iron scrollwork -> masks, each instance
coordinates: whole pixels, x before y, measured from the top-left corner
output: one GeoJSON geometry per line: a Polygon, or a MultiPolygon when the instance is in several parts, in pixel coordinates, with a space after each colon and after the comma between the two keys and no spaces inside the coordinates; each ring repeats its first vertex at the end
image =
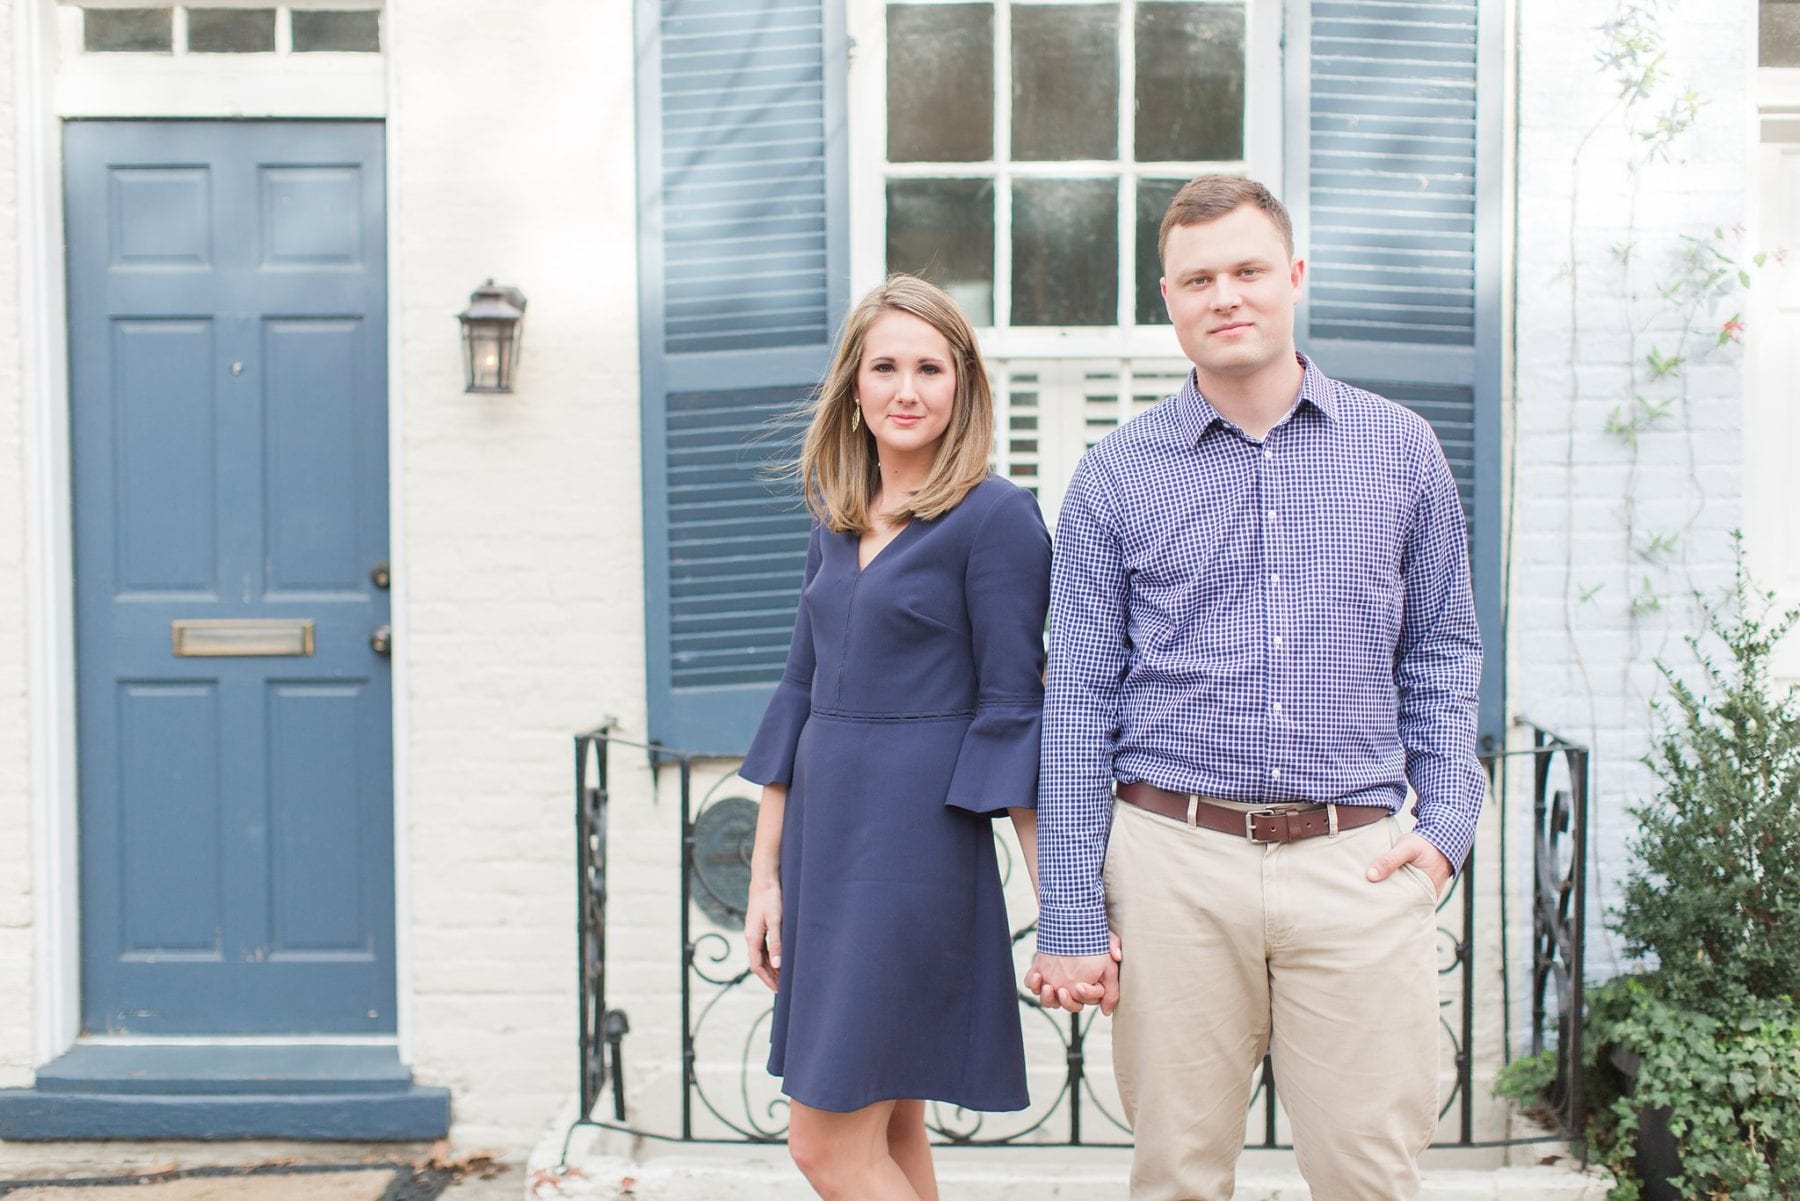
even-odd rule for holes
{"type": "Polygon", "coordinates": [[[1582,1018],[1584,1011],[1584,941],[1586,917],[1586,832],[1589,792],[1589,752],[1540,729],[1534,731],[1533,764],[1534,827],[1533,850],[1533,928],[1532,1053],[1541,1053],[1552,1037],[1557,1058],[1555,1078],[1548,1099],[1569,1132],[1580,1132],[1586,1123],[1582,1086],[1582,1018]]]}
{"type": "MultiPolygon", "coordinates": [[[[625,1121],[622,1041],[629,1026],[622,1011],[605,1007],[606,756],[610,745],[633,746],[649,753],[654,767],[673,770],[680,786],[680,911],[682,1082],[680,1140],[775,1142],[786,1136],[788,1102],[763,1067],[772,1015],[772,996],[748,970],[742,938],[756,810],[732,764],[610,738],[605,729],[578,736],[576,773],[581,993],[581,1124],[595,1124],[593,1112],[610,1084],[615,1121],[625,1121]],[[696,1117],[712,1128],[697,1136],[696,1117]],[[715,928],[696,932],[696,918],[715,928]]],[[[1535,815],[1533,870],[1533,1051],[1553,1039],[1559,1058],[1557,1102],[1567,1130],[1579,1130],[1582,944],[1585,915],[1585,826],[1589,784],[1587,751],[1533,726],[1530,748],[1483,755],[1492,796],[1504,797],[1508,761],[1529,760],[1535,815]]],[[[949,1144],[1130,1146],[1130,1133],[1107,1070],[1093,1071],[1094,1009],[1073,1015],[1044,1010],[1021,992],[1034,1104],[1018,1114],[981,1114],[933,1103],[926,1118],[935,1139],[949,1144]]],[[[1442,1037],[1456,1070],[1441,1101],[1440,1120],[1457,1113],[1456,1136],[1440,1138],[1440,1145],[1472,1145],[1476,856],[1472,855],[1437,904],[1442,1037]]],[[[1258,1072],[1247,1118],[1249,1146],[1283,1149],[1288,1145],[1273,1070],[1266,1058],[1258,1072]]],[[[1002,836],[998,844],[1004,884],[1017,895],[1025,892],[1011,843],[1002,836]]],[[[1015,967],[1021,975],[1030,959],[1035,923],[1013,932],[1015,967]]]]}
{"type": "Polygon", "coordinates": [[[621,1043],[630,1026],[623,1011],[606,1008],[606,887],[607,731],[603,728],[576,736],[575,791],[578,884],[577,891],[577,920],[580,1013],[579,1050],[581,1115],[591,1115],[608,1080],[609,1059],[615,1121],[625,1120],[625,1093],[621,1043]]]}

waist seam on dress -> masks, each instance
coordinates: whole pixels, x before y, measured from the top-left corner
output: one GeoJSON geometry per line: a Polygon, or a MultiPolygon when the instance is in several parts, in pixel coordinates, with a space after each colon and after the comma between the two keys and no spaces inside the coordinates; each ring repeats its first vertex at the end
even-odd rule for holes
{"type": "Polygon", "coordinates": [[[883,713],[863,711],[851,711],[814,706],[810,711],[813,715],[852,721],[875,722],[914,721],[937,721],[955,719],[973,719],[976,711],[967,709],[950,711],[915,713],[883,713]]]}

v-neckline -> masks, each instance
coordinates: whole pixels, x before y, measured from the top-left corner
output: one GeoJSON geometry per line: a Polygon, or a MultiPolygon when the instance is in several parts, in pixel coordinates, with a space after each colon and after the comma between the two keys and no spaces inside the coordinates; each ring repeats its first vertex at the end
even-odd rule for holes
{"type": "Polygon", "coordinates": [[[889,539],[879,547],[866,563],[862,561],[860,547],[861,535],[851,533],[851,547],[854,557],[853,561],[856,565],[856,573],[859,577],[868,571],[920,522],[917,517],[911,519],[889,539]]]}

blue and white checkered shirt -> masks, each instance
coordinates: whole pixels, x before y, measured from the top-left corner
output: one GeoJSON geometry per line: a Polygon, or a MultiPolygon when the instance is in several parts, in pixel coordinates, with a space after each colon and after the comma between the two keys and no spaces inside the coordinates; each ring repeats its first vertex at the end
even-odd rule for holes
{"type": "Polygon", "coordinates": [[[1481,651],[1472,598],[1466,526],[1452,472],[1427,421],[1395,403],[1328,378],[1303,356],[1304,379],[1294,408],[1259,442],[1219,416],[1190,379],[1177,394],[1105,438],[1083,458],[1070,484],[1055,533],[1050,640],[1039,793],[1040,951],[1068,955],[1105,953],[1108,933],[1101,873],[1109,833],[1111,784],[1141,780],[1175,791],[1249,802],[1332,802],[1401,808],[1410,780],[1418,796],[1416,830],[1459,866],[1470,848],[1486,785],[1474,748],[1481,651]]]}

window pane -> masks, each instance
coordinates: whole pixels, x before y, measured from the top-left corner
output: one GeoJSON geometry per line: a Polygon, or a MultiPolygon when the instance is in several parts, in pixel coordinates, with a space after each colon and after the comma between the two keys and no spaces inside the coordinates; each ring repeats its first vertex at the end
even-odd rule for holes
{"type": "Polygon", "coordinates": [[[172,10],[167,8],[141,9],[88,9],[83,12],[84,50],[90,52],[169,52],[172,48],[172,10]]]}
{"type": "Polygon", "coordinates": [[[1760,0],[1760,40],[1759,65],[1766,67],[1800,67],[1800,0],[1760,0]]]}
{"type": "Polygon", "coordinates": [[[375,11],[294,11],[291,15],[292,47],[295,52],[379,52],[379,13],[375,11]]]}
{"type": "Polygon", "coordinates": [[[1170,179],[1144,179],[1137,184],[1135,319],[1139,325],[1170,324],[1160,289],[1161,268],[1158,244],[1161,223],[1169,203],[1186,181],[1170,179]]]}
{"type": "Polygon", "coordinates": [[[1115,180],[1018,180],[1013,187],[1012,325],[1114,325],[1118,318],[1118,186],[1115,180]]]}
{"type": "Polygon", "coordinates": [[[888,8],[887,93],[889,161],[984,161],[993,155],[993,10],[990,4],[899,5],[888,8]]]}
{"type": "Polygon", "coordinates": [[[1052,6],[1015,6],[1011,11],[1013,84],[1012,155],[1019,160],[1117,159],[1119,64],[1117,50],[1118,12],[1117,5],[1056,5],[1052,6]]]}
{"type": "Polygon", "coordinates": [[[197,53],[240,53],[273,52],[275,39],[275,11],[271,9],[188,9],[188,50],[197,53]]]}
{"type": "Polygon", "coordinates": [[[1135,149],[1139,162],[1190,160],[1239,160],[1243,158],[1245,23],[1243,6],[1145,1],[1137,6],[1135,25],[1136,67],[1135,149]]]}
{"type": "Polygon", "coordinates": [[[887,191],[887,267],[890,272],[910,272],[937,284],[956,299],[974,325],[993,325],[994,200],[993,183],[987,180],[919,179],[889,181],[887,191]]]}

